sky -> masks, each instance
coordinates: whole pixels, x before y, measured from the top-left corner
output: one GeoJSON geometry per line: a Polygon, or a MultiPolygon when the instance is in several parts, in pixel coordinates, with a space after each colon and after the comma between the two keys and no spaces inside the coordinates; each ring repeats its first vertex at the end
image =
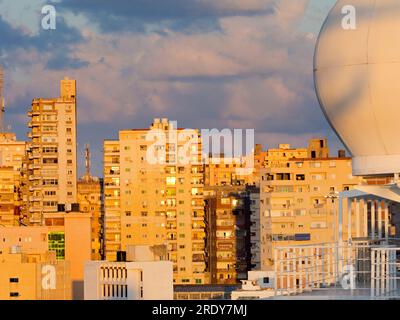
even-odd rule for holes
{"type": "Polygon", "coordinates": [[[335,0],[89,0],[0,0],[0,63],[5,69],[6,122],[21,140],[26,140],[28,118],[26,114],[34,97],[57,97],[59,93],[59,80],[67,76],[77,80],[78,112],[78,150],[80,174],[82,173],[84,143],[91,144],[93,173],[102,176],[102,145],[104,139],[117,139],[119,129],[147,128],[155,117],[177,120],[179,127],[207,129],[256,129],[256,143],[261,143],[267,148],[274,147],[279,143],[289,143],[296,147],[305,146],[309,137],[328,137],[333,152],[342,147],[320,111],[313,87],[312,62],[315,43],[320,28],[335,0]],[[44,30],[41,26],[43,5],[53,4],[57,13],[56,30],[44,30]]]}

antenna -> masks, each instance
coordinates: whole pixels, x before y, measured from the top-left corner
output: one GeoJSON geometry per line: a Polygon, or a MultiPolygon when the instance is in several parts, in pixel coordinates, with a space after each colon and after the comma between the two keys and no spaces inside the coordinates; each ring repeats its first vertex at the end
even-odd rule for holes
{"type": "Polygon", "coordinates": [[[4,84],[4,74],[3,69],[0,65],[0,132],[4,132],[5,130],[4,125],[4,121],[5,105],[3,92],[4,84]]]}
{"type": "Polygon", "coordinates": [[[90,158],[90,146],[89,144],[85,144],[85,164],[86,172],[85,176],[89,179],[90,175],[91,159],[90,158]]]}

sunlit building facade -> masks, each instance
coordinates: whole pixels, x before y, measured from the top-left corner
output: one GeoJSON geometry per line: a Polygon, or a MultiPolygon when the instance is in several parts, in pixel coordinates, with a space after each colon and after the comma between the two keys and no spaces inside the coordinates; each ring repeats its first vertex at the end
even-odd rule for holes
{"type": "Polygon", "coordinates": [[[25,222],[24,215],[26,216],[26,210],[24,210],[23,195],[24,184],[23,169],[26,147],[26,143],[22,141],[18,141],[14,133],[5,132],[0,134],[0,168],[1,172],[0,177],[0,224],[8,226],[18,225],[25,222]]]}
{"type": "Polygon", "coordinates": [[[60,97],[51,99],[43,98],[34,99],[28,115],[31,119],[28,125],[31,129],[27,136],[31,139],[28,153],[28,200],[31,223],[36,224],[42,224],[44,216],[59,211],[70,210],[72,205],[77,203],[77,188],[76,184],[77,178],[76,141],[76,81],[66,78],[61,83],[60,97]]]}
{"type": "Polygon", "coordinates": [[[150,129],[121,130],[117,141],[105,141],[104,146],[105,237],[105,252],[107,260],[116,260],[118,251],[125,251],[127,245],[167,245],[169,260],[173,262],[174,282],[188,284],[205,283],[205,233],[203,187],[203,166],[201,162],[201,145],[200,136],[197,130],[186,131],[175,127],[166,119],[155,119],[150,129]],[[168,139],[164,142],[156,145],[154,139],[159,133],[168,139]]]}
{"type": "Polygon", "coordinates": [[[72,293],[70,273],[70,265],[69,261],[61,260],[57,259],[56,252],[50,249],[48,237],[49,233],[49,228],[45,227],[0,227],[0,300],[70,300],[72,297],[72,293]]]}
{"type": "Polygon", "coordinates": [[[268,269],[273,263],[274,248],[282,246],[312,244],[330,242],[334,242],[338,227],[337,202],[338,192],[350,190],[361,182],[361,178],[352,177],[351,158],[345,157],[341,151],[339,157],[316,157],[322,153],[312,153],[312,158],[289,159],[286,163],[262,169],[261,173],[260,196],[260,215],[261,235],[260,252],[262,269],[268,269]]]}

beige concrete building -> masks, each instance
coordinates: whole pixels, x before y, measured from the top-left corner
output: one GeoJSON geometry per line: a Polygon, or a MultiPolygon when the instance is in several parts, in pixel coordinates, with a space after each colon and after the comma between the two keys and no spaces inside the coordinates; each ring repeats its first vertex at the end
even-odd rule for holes
{"type": "Polygon", "coordinates": [[[0,167],[0,226],[9,226],[18,225],[19,216],[18,212],[19,208],[18,203],[18,193],[14,192],[14,187],[16,184],[14,170],[12,167],[0,167]]]}
{"type": "Polygon", "coordinates": [[[174,264],[174,283],[205,283],[205,236],[203,186],[203,166],[201,162],[201,143],[198,130],[189,132],[175,127],[166,119],[155,119],[150,129],[120,130],[118,141],[105,141],[104,146],[105,234],[105,251],[107,260],[115,260],[117,251],[125,251],[127,245],[167,245],[169,258],[174,264]],[[155,138],[158,134],[168,139],[156,143],[155,138]]]}
{"type": "Polygon", "coordinates": [[[258,179],[257,173],[259,168],[256,171],[254,161],[250,161],[252,156],[233,158],[227,158],[222,155],[218,157],[209,157],[204,166],[204,177],[205,185],[210,187],[219,186],[236,186],[249,184],[250,185],[257,183],[258,179]],[[253,170],[246,170],[246,168],[250,168],[253,170]]]}
{"type": "Polygon", "coordinates": [[[258,144],[256,145],[252,154],[246,156],[233,158],[227,158],[222,155],[218,157],[214,156],[208,158],[204,167],[205,186],[209,186],[242,185],[259,185],[260,181],[260,172],[262,168],[270,167],[285,166],[287,161],[292,158],[304,158],[311,157],[311,152],[322,143],[326,143],[326,140],[320,141],[320,139],[312,139],[308,148],[293,148],[288,144],[280,144],[278,148],[273,149],[263,150],[262,145],[258,144]]]}
{"type": "Polygon", "coordinates": [[[57,260],[55,251],[49,251],[48,236],[48,228],[44,227],[0,227],[0,300],[70,300],[72,296],[71,294],[70,265],[68,261],[63,261],[57,260]]]}
{"type": "Polygon", "coordinates": [[[91,259],[91,218],[90,214],[69,212],[69,213],[62,212],[58,213],[53,213],[44,218],[44,226],[36,226],[0,227],[0,250],[4,253],[9,252],[9,248],[14,247],[18,247],[17,253],[27,254],[46,253],[48,250],[54,256],[54,260],[68,262],[68,278],[72,298],[79,300],[83,299],[83,290],[84,264],[91,259]]]}
{"type": "Polygon", "coordinates": [[[15,133],[4,132],[0,134],[0,165],[1,169],[0,182],[0,225],[4,225],[11,226],[26,222],[27,214],[24,208],[23,197],[24,180],[23,173],[23,166],[25,158],[26,147],[26,143],[21,141],[17,141],[15,133]]]}
{"type": "Polygon", "coordinates": [[[84,264],[92,259],[91,222],[92,218],[89,213],[73,212],[61,212],[59,213],[51,213],[44,217],[44,225],[48,228],[49,250],[56,252],[57,260],[65,260],[70,262],[70,274],[72,285],[72,296],[74,300],[83,300],[83,294],[84,264]]]}
{"type": "Polygon", "coordinates": [[[307,153],[312,158],[293,158],[284,160],[261,170],[260,203],[261,245],[261,269],[268,269],[273,263],[274,247],[293,245],[322,243],[335,241],[334,236],[338,227],[337,203],[336,199],[338,192],[351,189],[360,183],[362,179],[352,176],[351,158],[344,157],[343,152],[340,152],[340,157],[328,157],[328,151],[325,140],[320,140],[320,144],[311,143],[307,153]]]}
{"type": "Polygon", "coordinates": [[[27,134],[31,141],[28,153],[29,160],[28,165],[29,192],[28,203],[32,224],[42,224],[44,214],[67,210],[71,211],[71,206],[77,202],[77,188],[76,184],[77,178],[76,141],[76,81],[66,78],[60,82],[60,98],[39,98],[32,101],[31,110],[27,113],[31,119],[28,125],[32,130],[27,134]]]}
{"type": "Polygon", "coordinates": [[[128,246],[127,251],[127,261],[116,262],[102,261],[95,261],[87,262],[85,266],[85,300],[173,300],[173,263],[164,259],[156,254],[157,250],[153,250],[148,246],[128,246]]]}

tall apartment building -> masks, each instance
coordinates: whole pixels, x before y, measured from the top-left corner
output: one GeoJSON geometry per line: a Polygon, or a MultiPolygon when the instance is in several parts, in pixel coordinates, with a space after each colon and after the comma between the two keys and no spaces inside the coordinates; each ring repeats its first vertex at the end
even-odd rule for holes
{"type": "Polygon", "coordinates": [[[335,198],[335,193],[345,190],[349,190],[359,183],[360,179],[352,176],[351,158],[344,157],[343,152],[340,152],[340,157],[329,157],[325,144],[322,139],[319,145],[311,144],[307,154],[312,158],[290,158],[276,166],[272,166],[261,170],[260,200],[261,248],[261,269],[267,269],[273,264],[274,256],[274,248],[281,246],[330,242],[335,241],[334,236],[337,225],[337,201],[331,200],[328,196],[335,198]]]}
{"type": "Polygon", "coordinates": [[[247,273],[251,268],[250,229],[250,209],[249,192],[245,186],[219,186],[215,187],[205,187],[205,206],[207,225],[207,244],[208,270],[210,273],[210,279],[212,284],[235,284],[243,280],[247,279],[247,273]]]}
{"type": "Polygon", "coordinates": [[[104,141],[104,182],[105,204],[105,252],[107,260],[116,260],[117,251],[125,251],[127,245],[167,245],[169,258],[174,264],[174,283],[194,284],[206,282],[205,267],[205,233],[203,187],[203,166],[201,162],[201,145],[199,130],[186,131],[175,127],[166,119],[155,119],[150,128],[119,131],[119,141],[104,141]],[[159,144],[153,139],[159,133],[167,138],[165,142],[159,144]],[[156,156],[153,151],[160,152],[156,156]],[[190,161],[185,162],[187,156],[190,161]]]}
{"type": "Polygon", "coordinates": [[[103,254],[103,215],[104,211],[103,202],[103,180],[97,177],[92,176],[90,172],[90,153],[89,146],[86,144],[85,151],[85,161],[86,173],[77,181],[77,199],[79,206],[81,212],[90,214],[91,218],[92,260],[102,260],[103,254]]]}
{"type": "Polygon", "coordinates": [[[27,136],[31,139],[30,147],[28,151],[29,209],[32,223],[39,224],[43,222],[43,217],[49,214],[69,209],[73,204],[77,203],[77,188],[76,184],[77,178],[76,141],[76,81],[66,78],[60,82],[61,89],[59,98],[41,98],[33,99],[31,109],[27,114],[31,119],[28,125],[31,129],[27,136]]]}
{"type": "Polygon", "coordinates": [[[10,226],[17,225],[24,222],[24,218],[23,201],[23,187],[24,181],[22,173],[23,164],[25,159],[26,143],[21,141],[17,141],[15,133],[4,132],[0,134],[0,168],[1,172],[0,179],[0,224],[3,225],[10,226]]]}

